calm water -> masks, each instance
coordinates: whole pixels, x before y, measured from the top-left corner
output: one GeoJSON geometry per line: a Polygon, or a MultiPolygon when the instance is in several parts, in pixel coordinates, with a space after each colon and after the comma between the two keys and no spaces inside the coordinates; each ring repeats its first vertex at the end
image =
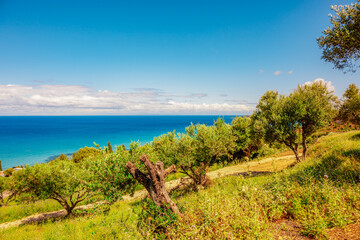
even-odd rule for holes
{"type": "MultiPolygon", "coordinates": [[[[152,141],[153,137],[175,130],[179,132],[184,132],[186,126],[193,122],[194,124],[201,123],[212,125],[219,116],[20,116],[12,117],[0,117],[0,158],[4,169],[19,165],[32,164],[39,162],[45,162],[51,157],[60,155],[61,153],[70,154],[85,146],[94,146],[93,141],[101,145],[99,146],[106,146],[109,140],[113,146],[124,144],[128,147],[131,141],[139,141],[143,144],[152,141]]],[[[230,123],[234,116],[225,116],[225,121],[230,123]]]]}

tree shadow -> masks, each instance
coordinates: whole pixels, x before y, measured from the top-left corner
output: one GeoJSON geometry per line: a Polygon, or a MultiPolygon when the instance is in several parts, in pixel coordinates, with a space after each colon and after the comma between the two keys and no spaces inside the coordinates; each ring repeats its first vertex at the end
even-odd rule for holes
{"type": "Polygon", "coordinates": [[[272,174],[274,172],[266,171],[249,171],[247,172],[242,172],[234,174],[232,175],[238,176],[242,176],[246,178],[247,177],[254,177],[268,175],[272,174]]]}
{"type": "Polygon", "coordinates": [[[359,141],[360,139],[360,133],[358,134],[353,135],[350,139],[354,141],[359,141]]]}
{"type": "Polygon", "coordinates": [[[352,150],[345,151],[343,154],[343,156],[355,159],[355,160],[360,161],[360,149],[350,149],[352,150]]]}

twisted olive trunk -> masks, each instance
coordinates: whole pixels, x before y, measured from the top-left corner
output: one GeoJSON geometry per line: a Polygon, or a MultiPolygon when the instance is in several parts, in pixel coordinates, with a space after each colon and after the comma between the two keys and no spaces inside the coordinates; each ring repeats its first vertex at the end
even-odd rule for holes
{"type": "Polygon", "coordinates": [[[141,171],[131,162],[127,162],[125,167],[139,183],[143,185],[148,192],[150,196],[157,206],[162,208],[166,208],[170,210],[176,214],[180,214],[179,210],[175,203],[171,200],[165,187],[165,179],[167,175],[171,173],[176,171],[175,164],[165,170],[162,162],[160,161],[153,164],[144,153],[140,158],[140,160],[145,166],[149,173],[145,174],[141,171]]]}

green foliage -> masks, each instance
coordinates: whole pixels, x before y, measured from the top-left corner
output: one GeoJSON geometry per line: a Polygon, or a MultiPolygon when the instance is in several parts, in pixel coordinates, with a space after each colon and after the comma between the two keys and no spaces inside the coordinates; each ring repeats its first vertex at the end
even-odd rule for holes
{"type": "Polygon", "coordinates": [[[107,145],[107,149],[106,149],[108,153],[112,153],[113,151],[112,146],[110,142],[110,140],[107,145]]]}
{"type": "Polygon", "coordinates": [[[99,193],[106,197],[104,198],[112,203],[117,200],[121,198],[124,194],[128,193],[132,194],[134,191],[136,186],[136,182],[131,175],[125,168],[126,162],[130,160],[130,153],[125,149],[120,147],[114,152],[108,153],[108,148],[101,151],[101,154],[98,154],[96,159],[92,158],[87,159],[86,166],[87,164],[88,178],[89,186],[91,190],[99,193]]]}
{"type": "MultiPolygon", "coordinates": [[[[131,205],[125,202],[117,202],[110,206],[110,210],[105,214],[90,211],[81,217],[46,222],[36,225],[29,225],[17,228],[0,231],[0,239],[28,239],[29,237],[39,239],[139,239],[143,238],[192,239],[271,239],[278,238],[278,231],[274,226],[274,222],[283,222],[286,229],[286,222],[296,223],[300,234],[313,237],[326,238],[326,228],[341,227],[347,224],[356,222],[360,217],[360,161],[360,131],[354,131],[342,134],[330,134],[319,139],[315,146],[310,151],[308,160],[282,172],[266,176],[245,178],[241,176],[232,176],[215,180],[215,184],[205,190],[197,192],[190,192],[177,198],[177,204],[182,206],[182,216],[177,219],[173,216],[165,213],[161,213],[150,200],[131,205]]],[[[293,238],[302,238],[299,234],[293,238]]]]}
{"type": "Polygon", "coordinates": [[[178,199],[178,204],[182,205],[184,214],[172,228],[166,234],[171,239],[183,239],[196,237],[202,239],[274,239],[273,221],[285,219],[289,221],[300,223],[301,234],[312,237],[324,237],[326,228],[340,227],[357,221],[360,217],[360,188],[358,184],[360,175],[358,156],[360,156],[359,141],[360,141],[359,132],[353,132],[345,134],[337,135],[322,138],[319,145],[310,152],[311,156],[309,160],[279,174],[254,178],[232,177],[218,179],[213,187],[197,193],[191,193],[178,199]],[[328,160],[330,155],[332,159],[343,158],[342,162],[332,166],[328,160]]]}
{"type": "Polygon", "coordinates": [[[63,154],[62,154],[57,158],[55,159],[58,160],[63,161],[68,160],[68,159],[67,155],[63,154]]]}
{"type": "Polygon", "coordinates": [[[178,155],[179,160],[178,165],[181,170],[180,171],[192,178],[197,185],[206,185],[207,181],[206,173],[211,166],[217,163],[233,161],[233,153],[235,146],[235,137],[232,133],[232,129],[230,125],[225,123],[220,117],[213,126],[208,126],[201,124],[193,125],[193,124],[186,128],[186,134],[181,135],[178,142],[178,155]]]}
{"type": "Polygon", "coordinates": [[[2,167],[2,163],[0,159],[0,171],[3,171],[2,167]]]}
{"type": "Polygon", "coordinates": [[[81,202],[91,195],[84,181],[86,174],[84,171],[71,161],[52,161],[48,163],[37,164],[31,167],[27,166],[22,170],[16,172],[13,176],[15,184],[14,190],[20,193],[28,199],[31,200],[38,200],[53,199],[59,202],[64,207],[69,215],[79,202],[81,202]]]}
{"type": "Polygon", "coordinates": [[[264,125],[259,119],[244,117],[235,117],[231,123],[233,132],[236,137],[235,141],[236,145],[235,149],[236,153],[234,155],[238,157],[246,156],[250,159],[253,153],[261,149],[264,140],[265,130],[264,125]]]}
{"type": "Polygon", "coordinates": [[[170,132],[154,138],[152,143],[151,145],[153,149],[154,154],[150,154],[154,158],[164,163],[164,167],[165,169],[173,164],[177,164],[182,159],[179,159],[178,153],[179,143],[178,145],[179,138],[180,137],[176,135],[175,129],[173,132],[170,132]]]}
{"type": "Polygon", "coordinates": [[[99,155],[99,149],[97,149],[93,147],[85,147],[80,149],[75,153],[73,153],[72,160],[73,162],[77,163],[81,163],[84,159],[89,158],[96,158],[97,155],[99,155]]]}
{"type": "Polygon", "coordinates": [[[337,99],[329,89],[324,81],[315,81],[309,84],[300,85],[288,96],[279,95],[277,92],[271,91],[266,92],[260,99],[257,109],[252,118],[264,123],[266,132],[265,137],[269,143],[277,141],[286,145],[293,151],[298,161],[300,161],[297,151],[300,144],[303,148],[303,159],[305,159],[307,151],[307,139],[319,129],[329,124],[335,113],[335,106],[337,99]]]}
{"type": "Polygon", "coordinates": [[[340,108],[339,113],[340,118],[345,121],[349,121],[354,124],[360,126],[360,91],[358,87],[354,84],[350,84],[343,95],[344,100],[340,108]]]}
{"type": "Polygon", "coordinates": [[[170,211],[169,209],[165,208],[161,208],[156,205],[151,199],[146,198],[140,202],[140,211],[136,214],[138,215],[137,224],[138,229],[145,239],[166,239],[166,230],[173,226],[176,222],[178,220],[178,216],[170,211]]]}
{"type": "Polygon", "coordinates": [[[4,203],[3,204],[4,199],[4,195],[3,195],[4,193],[3,192],[7,190],[8,190],[8,178],[2,177],[0,177],[0,205],[1,207],[4,203]]]}
{"type": "Polygon", "coordinates": [[[271,143],[275,141],[284,144],[288,147],[294,152],[296,157],[298,161],[300,160],[297,154],[298,147],[301,143],[301,138],[300,129],[301,127],[298,122],[297,109],[296,102],[289,98],[278,94],[278,92],[272,91],[267,91],[261,98],[258,104],[255,112],[252,116],[252,118],[264,122],[265,132],[265,138],[268,143],[271,143]]]}
{"type": "Polygon", "coordinates": [[[323,31],[323,36],[317,39],[319,45],[323,51],[322,60],[333,63],[335,68],[346,71],[354,71],[358,66],[357,62],[360,57],[360,4],[358,0],[356,4],[347,5],[331,6],[331,9],[335,12],[335,16],[330,15],[330,21],[333,26],[323,31]]]}
{"type": "Polygon", "coordinates": [[[9,168],[5,170],[4,173],[6,176],[7,177],[13,176],[11,175],[13,174],[15,170],[13,168],[9,168]]]}

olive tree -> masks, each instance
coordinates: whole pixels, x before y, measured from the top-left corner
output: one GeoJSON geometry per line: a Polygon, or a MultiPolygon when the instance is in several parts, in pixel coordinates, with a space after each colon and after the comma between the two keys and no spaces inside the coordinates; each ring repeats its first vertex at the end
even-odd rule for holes
{"type": "Polygon", "coordinates": [[[323,31],[323,35],[317,39],[319,45],[323,52],[322,57],[325,61],[333,63],[335,68],[346,71],[354,71],[358,66],[358,61],[360,57],[360,1],[358,0],[356,4],[347,5],[331,6],[331,9],[335,12],[335,16],[330,14],[330,22],[332,26],[323,31]]]}
{"type": "Polygon", "coordinates": [[[235,137],[232,133],[231,125],[225,123],[223,119],[218,119],[213,126],[207,126],[203,124],[191,125],[186,128],[186,134],[182,134],[178,141],[178,171],[183,173],[190,177],[194,181],[196,185],[200,185],[205,186],[210,180],[206,174],[212,165],[225,161],[232,161],[232,154],[235,148],[235,137]]]}
{"type": "Polygon", "coordinates": [[[262,96],[253,117],[256,118],[264,118],[266,122],[266,139],[268,142],[277,141],[284,144],[294,152],[297,162],[301,161],[298,151],[300,145],[303,149],[302,159],[305,160],[308,148],[307,143],[307,138],[311,136],[317,130],[322,127],[327,125],[334,117],[337,99],[324,81],[315,81],[303,85],[299,85],[289,96],[280,95],[274,91],[268,91],[262,96]]]}
{"type": "Polygon", "coordinates": [[[115,151],[111,152],[108,151],[108,147],[100,151],[96,158],[88,158],[84,164],[88,175],[87,180],[89,188],[93,191],[104,196],[106,200],[112,203],[119,199],[121,199],[123,195],[128,194],[133,194],[136,186],[136,182],[130,173],[125,167],[125,165],[130,159],[130,153],[124,148],[120,145],[115,151]]]}
{"type": "Polygon", "coordinates": [[[298,86],[293,93],[290,94],[289,100],[294,103],[290,105],[296,107],[296,120],[299,124],[301,128],[301,138],[302,142],[301,142],[303,150],[302,155],[303,160],[305,160],[308,148],[307,143],[307,139],[318,130],[323,127],[328,125],[332,121],[335,116],[336,112],[337,98],[327,84],[327,83],[321,80],[310,83],[298,86]]]}
{"type": "Polygon", "coordinates": [[[354,124],[359,125],[360,125],[360,91],[358,87],[354,84],[350,84],[343,95],[343,101],[340,107],[339,114],[340,118],[345,121],[349,121],[354,124]]]}
{"type": "Polygon", "coordinates": [[[86,173],[74,163],[71,161],[66,161],[57,160],[47,163],[43,163],[32,166],[26,166],[23,170],[15,172],[13,176],[15,183],[15,190],[22,194],[26,194],[31,200],[50,199],[56,200],[59,204],[63,206],[67,213],[67,215],[71,215],[72,211],[79,203],[92,196],[92,192],[87,187],[87,185],[84,181],[86,173]]]}
{"type": "Polygon", "coordinates": [[[259,119],[247,117],[237,117],[233,119],[231,124],[233,132],[236,138],[235,143],[236,143],[235,152],[239,155],[244,155],[251,159],[252,154],[257,151],[262,147],[264,140],[265,129],[264,128],[263,122],[259,119]]]}
{"type": "Polygon", "coordinates": [[[267,91],[261,98],[253,115],[252,118],[257,119],[264,119],[265,123],[265,137],[266,141],[270,143],[276,141],[285,145],[291,149],[294,153],[296,159],[299,163],[301,160],[298,153],[299,146],[301,143],[301,127],[298,122],[297,115],[297,107],[294,101],[290,101],[289,98],[279,94],[275,91],[267,91]]]}

